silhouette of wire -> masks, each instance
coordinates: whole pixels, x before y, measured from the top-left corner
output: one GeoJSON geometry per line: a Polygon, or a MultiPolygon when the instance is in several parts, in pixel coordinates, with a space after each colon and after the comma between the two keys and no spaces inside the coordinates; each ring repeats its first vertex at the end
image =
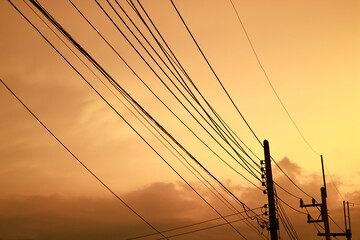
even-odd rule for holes
{"type": "Polygon", "coordinates": [[[302,214],[307,215],[306,213],[298,210],[290,205],[279,197],[277,196],[276,196],[278,199],[279,200],[287,206],[293,210],[297,212],[302,214]]]}
{"type": "MultiPolygon", "coordinates": [[[[195,223],[182,226],[169,229],[162,231],[162,233],[165,233],[173,231],[178,230],[195,226],[219,220],[222,219],[219,217],[217,218],[215,218],[198,222],[195,223]]],[[[128,238],[128,240],[133,240],[147,237],[152,236],[157,234],[152,233],[150,234],[148,234],[135,237],[131,238],[128,238]]],[[[243,213],[246,211],[240,211],[242,212],[226,215],[223,216],[225,217],[229,217],[237,215],[239,215],[239,213],[243,213]]],[[[263,207],[263,206],[261,207],[254,208],[251,210],[256,210],[264,208],[263,207]]]]}
{"type": "Polygon", "coordinates": [[[295,127],[302,138],[309,147],[316,155],[321,155],[316,151],[314,149],[307,140],[292,117],[287,109],[284,104],[274,87],[267,73],[260,60],[251,40],[243,23],[235,6],[232,0],[230,0],[232,6],[236,14],[240,24],[244,32],[253,52],[256,59],[259,65],[273,92],[276,96],[278,100],[295,127]]]}
{"type": "MultiPolygon", "coordinates": [[[[232,134],[235,134],[236,136],[244,146],[256,156],[246,145],[231,129],[221,117],[217,113],[211,105],[206,99],[190,77],[189,75],[183,67],[176,56],[173,52],[160,32],[139,0],[137,1],[142,10],[161,39],[164,43],[166,47],[170,52],[169,54],[160,42],[152,32],[150,28],[141,14],[134,4],[133,5],[132,0],[130,0],[132,8],[135,9],[136,13],[147,28],[163,52],[164,52],[165,56],[169,56],[168,60],[171,64],[171,61],[175,61],[175,64],[185,76],[203,100],[213,113],[218,120],[219,120],[221,125],[225,128],[226,132],[225,134],[229,136],[231,141],[236,144],[243,153],[252,160],[255,165],[259,168],[259,166],[246,152],[235,139],[232,134]]],[[[192,94],[193,97],[196,102],[201,105],[197,98],[196,99],[195,94],[192,94]]],[[[191,89],[187,85],[184,81],[184,83],[191,93],[192,93],[191,89]]]]}
{"type": "MultiPolygon", "coordinates": [[[[290,239],[299,239],[295,237],[297,236],[292,232],[292,229],[284,215],[284,213],[279,209],[277,210],[278,216],[279,218],[281,223],[282,223],[285,230],[290,239]]],[[[279,237],[281,240],[280,236],[279,237]]]]}
{"type": "MultiPolygon", "coordinates": [[[[176,144],[192,159],[209,175],[227,192],[229,193],[232,198],[233,198],[238,202],[246,209],[246,205],[241,201],[230,191],[217,179],[193,157],[190,153],[179,144],[170,134],[163,130],[163,128],[155,121],[154,121],[176,144]]],[[[120,29],[111,18],[109,15],[99,3],[95,0],[95,1],[101,9],[111,21],[114,25],[125,38],[127,39],[124,35],[120,29]]],[[[110,5],[111,7],[117,15],[130,31],[131,31],[124,21],[116,11],[112,5],[107,1],[110,5]]],[[[132,33],[135,38],[139,41],[137,37],[132,33]]],[[[148,54],[150,53],[144,48],[148,54]]],[[[129,41],[128,42],[133,46],[129,41]]],[[[140,42],[139,43],[144,47],[140,42]]],[[[152,117],[150,116],[149,116],[150,118],[152,117]]]]}
{"type": "MultiPolygon", "coordinates": [[[[224,188],[224,187],[217,179],[216,181],[224,188]]],[[[237,200],[239,203],[239,198],[238,200],[235,196],[235,200],[237,200]]],[[[145,111],[144,113],[148,115],[147,111],[146,113],[145,111]]],[[[231,194],[232,197],[234,197],[234,196],[235,195],[231,194]]],[[[172,136],[168,135],[168,136],[172,138],[172,136]]],[[[186,151],[186,149],[182,149],[185,151],[186,151]]],[[[228,192],[229,192],[229,190],[225,190],[228,192]]],[[[244,207],[243,203],[241,203],[243,206],[244,207]]],[[[158,127],[163,128],[161,126],[158,127]]],[[[169,133],[164,132],[167,134],[169,133]]],[[[175,141],[174,138],[173,140],[175,141]]],[[[213,175],[212,177],[214,178],[213,175]]],[[[149,117],[151,117],[150,115],[149,117]]],[[[153,118],[152,120],[154,120],[153,118]]],[[[157,122],[156,124],[158,124],[157,122]]],[[[112,79],[112,81],[113,81],[113,80],[112,79]]],[[[143,110],[143,109],[142,108],[142,110],[143,110]]],[[[163,130],[163,129],[162,128],[162,130],[163,130]]],[[[178,143],[177,142],[177,144],[178,144],[178,143]]],[[[187,154],[188,154],[188,153],[187,152],[187,154]]],[[[191,157],[191,156],[190,155],[190,157],[191,157]]],[[[205,170],[206,170],[206,169],[205,168],[205,170]]],[[[211,175],[210,174],[210,176],[211,176],[211,175]]],[[[240,202],[241,202],[241,201],[240,200],[240,202]]]]}
{"type": "MultiPolygon", "coordinates": [[[[209,172],[196,160],[193,156],[176,141],[168,132],[164,131],[164,129],[146,112],[144,112],[144,113],[148,115],[160,128],[161,129],[177,144],[181,149],[185,151],[188,156],[192,159],[208,174],[216,181],[219,183],[222,188],[230,194],[232,198],[233,198],[238,202],[246,209],[246,205],[241,201],[230,191],[219,181],[209,172]]],[[[99,6],[108,17],[110,17],[109,16],[99,4],[97,1],[96,1],[99,6]]],[[[116,25],[111,18],[109,18],[114,24],[118,29],[120,32],[120,30],[116,25]]],[[[140,106],[137,107],[141,108],[143,110],[140,106]]],[[[115,83],[117,84],[116,81],[115,83]]],[[[257,217],[256,219],[258,220],[257,217]]],[[[133,102],[133,99],[132,100],[133,102]]]]}
{"type": "MultiPolygon", "coordinates": [[[[192,187],[170,164],[150,145],[144,138],[125,118],[105,99],[83,76],[70,62],[56,49],[54,45],[50,43],[48,39],[22,14],[22,15],[39,33],[57,52],[70,66],[89,86],[120,118],[122,118],[125,123],[149,146],[163,161],[165,163],[197,194],[200,198],[220,216],[222,216],[213,206],[192,187]]],[[[58,28],[58,30],[72,42],[84,56],[88,58],[88,59],[105,77],[109,78],[117,84],[103,68],[79,45],[61,26],[61,25],[54,20],[51,16],[39,3],[34,0],[30,0],[32,4],[42,12],[54,26],[58,28]]],[[[246,239],[235,227],[229,224],[239,235],[246,239]]],[[[125,90],[119,85],[117,86],[122,90],[124,94],[127,94],[125,90]]],[[[137,104],[137,102],[128,95],[126,96],[130,98],[137,104]]],[[[224,217],[223,219],[228,222],[224,217]]]]}
{"type": "Polygon", "coordinates": [[[271,158],[272,160],[281,171],[288,179],[293,185],[306,195],[311,198],[313,198],[312,196],[307,193],[294,182],[288,175],[278,164],[272,156],[271,158]]]}
{"type": "Polygon", "coordinates": [[[243,120],[254,136],[261,145],[262,145],[261,141],[260,140],[255,133],[243,115],[238,108],[228,92],[213,68],[200,47],[192,33],[177,8],[173,1],[174,0],[170,0],[174,8],[182,22],[198,49],[209,67],[217,80],[228,97],[232,104],[235,108],[243,120]]]}
{"type": "MultiPolygon", "coordinates": [[[[211,148],[182,120],[181,119],[175,112],[171,110],[167,104],[159,98],[155,92],[151,89],[131,67],[118,52],[104,37],[94,26],[84,15],[76,6],[71,0],[68,1],[73,5],[73,6],[86,21],[96,32],[106,43],[116,54],[124,63],[131,71],[140,81],[155,97],[162,105],[164,105],[167,110],[180,121],[180,123],[186,127],[192,134],[218,158],[230,168],[235,172],[238,174],[255,187],[261,190],[261,189],[252,182],[246,177],[234,168],[228,163],[218,154],[211,148]]],[[[218,141],[200,122],[198,122],[205,131],[233,158],[234,158],[218,141]]]]}
{"type": "MultiPolygon", "coordinates": [[[[232,0],[230,0],[231,5],[235,12],[239,22],[244,32],[253,52],[256,59],[266,78],[274,93],[278,99],[283,108],[286,112],[288,116],[291,120],[303,139],[314,153],[318,155],[319,155],[313,148],[305,138],[304,136],[293,119],[283,103],[281,99],[277,93],[270,80],[265,69],[262,64],[255,49],[244,25],[236,8],[232,0]]],[[[285,172],[277,163],[274,159],[272,159],[279,168],[285,175],[298,189],[311,198],[313,198],[312,197],[299,187],[285,172]]]]}
{"type": "Polygon", "coordinates": [[[184,156],[178,151],[176,149],[149,121],[146,117],[141,114],[138,109],[135,108],[133,104],[129,102],[134,108],[144,119],[171,147],[174,150],[180,155],[193,170],[197,172],[197,174],[204,180],[202,180],[182,161],[160,138],[139,118],[120,98],[105,84],[103,80],[100,79],[74,51],[59,37],[57,33],[53,31],[47,23],[31,8],[25,0],[23,1],[38,17],[63,43],[92,73],[119,101],[132,113],[135,118],[142,123],[142,124],[163,146],[178,160],[211,192],[232,211],[236,214],[235,212],[238,211],[211,183],[203,177],[201,173],[196,170],[191,164],[190,162],[186,160],[184,156]],[[213,191],[214,189],[220,196],[220,197],[213,191]],[[205,180],[208,184],[207,186],[204,182],[205,180]],[[208,185],[213,188],[211,190],[208,185]],[[232,208],[228,207],[229,204],[232,208]]]}
{"type": "MultiPolygon", "coordinates": [[[[289,236],[289,237],[292,236],[291,238],[298,239],[299,239],[298,235],[295,229],[289,219],[284,208],[283,207],[281,202],[285,203],[286,205],[296,211],[301,212],[292,207],[284,201],[279,198],[277,194],[276,188],[274,188],[275,195],[277,208],[276,210],[278,211],[280,218],[281,222],[282,221],[285,228],[289,236]],[[279,201],[280,199],[280,203],[279,201]]],[[[302,213],[305,214],[306,216],[306,213],[302,213]]]]}
{"type": "MultiPolygon", "coordinates": [[[[80,163],[83,168],[84,168],[104,187],[114,196],[130,210],[143,221],[150,227],[166,239],[169,239],[159,231],[151,224],[145,219],[128,204],[121,198],[109,187],[92,171],[65,145],[37,116],[28,108],[12,90],[4,83],[2,79],[0,79],[0,81],[7,89],[22,105],[42,126],[46,129],[48,133],[50,133],[55,140],[71,155],[75,158],[78,163],[80,163]]],[[[18,10],[20,14],[22,14],[10,0],[9,0],[10,4],[17,10],[18,10]]]]}
{"type": "MultiPolygon", "coordinates": [[[[312,223],[312,224],[317,231],[319,234],[320,232],[316,224],[314,223],[312,223]]],[[[306,207],[305,209],[308,215],[310,215],[308,210],[307,209],[306,207]]]]}
{"type": "MultiPolygon", "coordinates": [[[[217,129],[215,130],[211,125],[202,115],[197,109],[189,100],[178,87],[171,79],[167,73],[162,69],[158,63],[152,56],[142,43],[125,22],[122,17],[118,14],[116,10],[111,3],[107,0],[107,2],[126,27],[132,34],[138,42],[161,70],[174,86],[181,94],[185,99],[198,113],[214,130],[214,131],[218,133],[220,137],[224,139],[226,141],[225,137],[221,134],[219,127],[216,125],[214,121],[203,107],[200,103],[199,105],[207,116],[217,129]]],[[[111,21],[118,30],[127,40],[134,49],[135,49],[133,45],[124,34],[114,21],[99,3],[95,0],[95,1],[101,9],[111,21]]],[[[160,56],[159,55],[148,41],[139,30],[140,33],[152,49],[157,55],[159,58],[160,56]]],[[[235,149],[230,145],[229,145],[236,153],[241,159],[244,163],[246,166],[247,164],[245,160],[245,159],[241,157],[235,149]]],[[[251,169],[247,166],[248,167],[247,171],[260,181],[260,180],[251,169]]],[[[176,96],[175,95],[159,76],[156,74],[160,80],[174,96],[176,96]]],[[[245,169],[246,169],[237,159],[233,158],[236,161],[245,169]]],[[[183,103],[176,97],[175,97],[183,106],[184,107],[183,103]]],[[[171,71],[174,76],[176,77],[174,73],[171,71]]],[[[140,53],[136,50],[138,54],[140,53]]],[[[161,61],[165,64],[163,60],[161,61]]],[[[147,65],[150,67],[149,63],[147,65]]],[[[181,81],[177,78],[179,82],[181,81]]],[[[258,169],[254,169],[257,170],[259,174],[258,169]]],[[[170,70],[168,66],[167,68],[170,70]]],[[[185,108],[188,112],[187,108],[185,108]]]]}
{"type": "Polygon", "coordinates": [[[284,188],[276,182],[274,180],[274,184],[286,193],[291,196],[298,199],[302,199],[296,195],[295,195],[284,188]]]}
{"type": "Polygon", "coordinates": [[[328,214],[328,216],[333,223],[343,232],[345,233],[345,230],[344,230],[334,221],[332,217],[328,214]]]}
{"type": "MultiPolygon", "coordinates": [[[[180,13],[176,7],[173,1],[174,0],[170,0],[172,4],[178,15],[182,21],[188,32],[197,46],[199,50],[203,56],[205,60],[206,61],[218,80],[221,85],[228,96],[244,121],[255,137],[261,145],[262,146],[263,146],[261,142],[253,130],[240,112],[239,110],[234,103],[219,79],[213,69],[205,56],[200,47],[197,43],[189,28],[187,26],[185,22],[180,13]]],[[[312,197],[308,194],[297,185],[285,172],[276,162],[274,159],[272,159],[276,164],[279,168],[294,185],[305,194],[310,197],[312,197]]]]}
{"type": "Polygon", "coordinates": [[[331,181],[333,184],[337,192],[341,198],[345,201],[344,197],[343,197],[334,181],[330,172],[326,164],[324,163],[326,169],[328,174],[330,177],[331,181]]]}
{"type": "MultiPolygon", "coordinates": [[[[172,235],[168,236],[168,238],[172,238],[184,235],[198,232],[211,229],[218,227],[224,226],[228,224],[229,223],[224,223],[215,225],[207,227],[206,227],[199,229],[194,230],[182,233],[172,235]]],[[[238,222],[243,221],[250,218],[251,217],[248,217],[244,218],[231,221],[230,222],[230,223],[234,223],[238,222]]],[[[161,240],[165,238],[163,238],[159,238],[155,240],[161,240]]],[[[262,215],[263,214],[259,214],[258,216],[262,215]]]]}
{"type": "MultiPolygon", "coordinates": [[[[141,58],[151,70],[164,85],[171,93],[176,99],[184,108],[187,112],[188,111],[191,116],[198,122],[199,122],[197,119],[189,110],[179,99],[167,85],[162,79],[149,64],[134,46],[125,35],[117,25],[114,21],[104,9],[98,2],[97,0],[94,0],[103,12],[109,19],[118,30],[133,48],[141,58]]],[[[209,125],[211,127],[217,132],[213,127],[202,115],[193,105],[187,98],[185,98],[193,107],[200,115],[209,125]]],[[[260,181],[260,180],[256,175],[252,175],[256,178],[260,181]]],[[[228,152],[224,147],[223,149],[228,152]]],[[[166,73],[162,70],[165,75],[166,73]]],[[[160,69],[163,69],[160,67],[159,65],[160,69]]],[[[179,92],[183,94],[181,91],[179,92]]],[[[176,85],[173,86],[177,87],[176,85]]],[[[245,167],[242,168],[246,169],[245,167]]]]}

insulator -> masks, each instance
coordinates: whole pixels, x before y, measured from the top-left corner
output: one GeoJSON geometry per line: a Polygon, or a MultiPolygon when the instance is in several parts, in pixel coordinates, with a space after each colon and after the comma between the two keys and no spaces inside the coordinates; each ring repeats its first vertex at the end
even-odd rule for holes
{"type": "Polygon", "coordinates": [[[262,167],[260,168],[263,173],[265,170],[265,169],[266,168],[262,167]]]}
{"type": "Polygon", "coordinates": [[[300,206],[302,206],[304,204],[303,199],[300,199],[300,206]]]}
{"type": "Polygon", "coordinates": [[[262,182],[262,186],[266,186],[266,183],[264,182],[262,182]]]}
{"type": "Polygon", "coordinates": [[[264,208],[267,208],[268,204],[264,204],[264,208]]]}
{"type": "Polygon", "coordinates": [[[263,179],[265,179],[265,174],[262,174],[261,177],[263,179]]]}
{"type": "Polygon", "coordinates": [[[308,219],[309,222],[311,219],[311,217],[309,213],[307,217],[308,219]]]}
{"type": "Polygon", "coordinates": [[[265,190],[262,191],[264,192],[262,193],[267,194],[267,191],[265,190]]]}
{"type": "Polygon", "coordinates": [[[264,160],[260,160],[260,164],[263,164],[261,165],[265,164],[265,161],[264,160]]]}
{"type": "Polygon", "coordinates": [[[267,210],[266,212],[265,210],[264,215],[267,216],[268,214],[267,210]]]}
{"type": "Polygon", "coordinates": [[[312,203],[315,204],[316,202],[314,198],[312,198],[312,203]]]}

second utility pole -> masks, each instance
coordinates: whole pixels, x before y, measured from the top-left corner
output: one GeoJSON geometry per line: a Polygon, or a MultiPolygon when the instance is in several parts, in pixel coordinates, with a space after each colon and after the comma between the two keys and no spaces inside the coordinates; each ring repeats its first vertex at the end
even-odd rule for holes
{"type": "Polygon", "coordinates": [[[278,240],[278,232],[277,234],[278,226],[278,222],[276,216],[275,202],[274,195],[273,180],[272,176],[271,163],[271,159],[270,155],[269,144],[267,140],[264,140],[264,149],[265,161],[266,181],[267,192],[268,198],[269,208],[269,212],[270,230],[271,240],[278,240]]]}

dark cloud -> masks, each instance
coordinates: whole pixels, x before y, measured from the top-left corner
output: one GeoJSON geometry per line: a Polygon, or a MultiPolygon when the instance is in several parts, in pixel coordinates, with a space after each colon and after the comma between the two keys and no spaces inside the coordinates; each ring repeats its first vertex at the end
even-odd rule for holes
{"type": "MultiPolygon", "coordinates": [[[[88,197],[67,197],[56,195],[50,196],[16,196],[0,199],[0,230],[2,240],[31,239],[70,239],[125,239],[155,232],[136,216],[120,202],[112,198],[88,197]]],[[[156,183],[120,196],[146,219],[160,230],[164,230],[205,220],[218,217],[215,213],[184,184],[164,183],[156,183]]],[[[320,196],[318,175],[306,173],[299,167],[287,159],[278,162],[290,175],[295,174],[308,177],[299,186],[309,192],[314,193],[314,197],[319,200],[320,196]]],[[[316,239],[316,231],[314,227],[306,223],[306,215],[300,214],[283,205],[301,239],[316,239]]],[[[211,239],[233,239],[238,237],[228,225],[183,236],[178,239],[192,239],[196,240],[211,239]]],[[[256,189],[239,186],[231,186],[231,182],[226,182],[239,198],[251,207],[260,206],[266,202],[266,196],[256,189]]],[[[342,204],[336,196],[335,190],[329,183],[328,190],[329,213],[342,228],[343,224],[343,217],[342,204]]],[[[258,236],[243,223],[233,223],[248,239],[258,239],[258,236]]],[[[293,193],[303,196],[298,190],[290,185],[287,179],[277,173],[277,183],[293,193]]],[[[231,213],[227,208],[221,207],[219,202],[211,194],[205,193],[204,197],[225,214],[231,213]]],[[[285,201],[298,209],[299,201],[278,189],[279,196],[285,201]]],[[[353,206],[351,210],[352,226],[358,226],[360,213],[358,206],[353,206]]],[[[352,199],[359,199],[360,191],[356,191],[346,196],[352,199]]],[[[223,223],[221,219],[201,226],[205,227],[223,223]]],[[[184,229],[167,233],[171,235],[186,231],[184,229]]],[[[354,240],[359,234],[357,229],[353,228],[354,240]]],[[[309,209],[314,218],[318,212],[314,209],[309,209]]],[[[331,224],[332,231],[340,231],[332,222],[331,224]]],[[[284,229],[281,225],[281,235],[286,239],[284,229]]],[[[143,239],[158,239],[156,235],[143,239]]],[[[200,227],[193,227],[186,230],[194,230],[200,227]]],[[[304,202],[312,199],[304,197],[304,202]]],[[[237,220],[233,216],[230,220],[237,220]]],[[[234,206],[238,206],[232,201],[234,206]]],[[[193,184],[198,188],[197,184],[193,184]]]]}

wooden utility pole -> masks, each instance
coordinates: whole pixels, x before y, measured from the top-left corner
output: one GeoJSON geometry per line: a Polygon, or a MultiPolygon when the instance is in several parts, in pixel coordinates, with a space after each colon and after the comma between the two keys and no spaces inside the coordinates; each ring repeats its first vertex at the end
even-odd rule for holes
{"type": "Polygon", "coordinates": [[[270,230],[271,240],[278,240],[278,232],[277,234],[278,226],[278,222],[276,216],[275,202],[274,195],[273,180],[272,176],[271,163],[271,159],[270,155],[269,144],[267,140],[264,140],[264,147],[265,163],[266,179],[266,183],[268,199],[269,208],[269,212],[270,230]]]}

